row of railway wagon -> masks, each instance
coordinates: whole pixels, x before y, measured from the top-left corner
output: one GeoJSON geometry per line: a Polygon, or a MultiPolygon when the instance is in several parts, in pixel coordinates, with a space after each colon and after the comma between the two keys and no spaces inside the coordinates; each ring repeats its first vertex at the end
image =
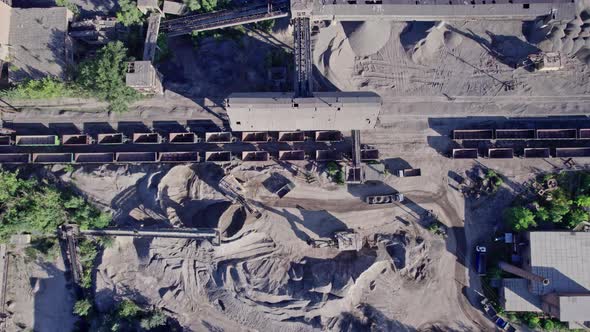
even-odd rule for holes
{"type": "Polygon", "coordinates": [[[482,157],[493,159],[510,159],[515,157],[532,158],[555,158],[590,157],[590,128],[564,128],[562,129],[467,129],[453,130],[452,137],[455,142],[460,142],[462,147],[452,149],[451,156],[455,159],[475,159],[482,157]],[[478,147],[478,142],[491,142],[490,146],[478,147]]]}
{"type": "MultiPolygon", "coordinates": [[[[239,142],[248,143],[263,143],[274,142],[295,143],[308,141],[322,143],[338,142],[343,141],[343,135],[337,131],[319,131],[315,132],[243,132],[239,133],[227,132],[208,132],[201,136],[193,132],[171,133],[164,137],[158,133],[133,133],[129,139],[121,133],[99,134],[94,137],[86,134],[74,135],[28,135],[0,136],[0,146],[45,147],[81,147],[94,145],[115,146],[115,152],[87,152],[75,153],[71,152],[49,153],[3,153],[0,148],[0,163],[34,163],[45,164],[68,163],[138,163],[161,162],[179,163],[186,162],[213,162],[222,163],[237,160],[245,162],[264,162],[273,159],[281,161],[301,161],[311,159],[318,161],[336,161],[345,160],[342,152],[331,149],[317,149],[312,151],[300,149],[280,150],[274,153],[268,151],[260,150],[234,152],[230,151],[193,151],[189,148],[185,151],[156,152],[150,151],[125,151],[130,149],[128,144],[149,145],[170,144],[174,145],[208,143],[212,145],[223,144],[231,144],[239,142]]],[[[361,149],[361,158],[364,161],[376,160],[380,157],[377,149],[361,149]]]]}

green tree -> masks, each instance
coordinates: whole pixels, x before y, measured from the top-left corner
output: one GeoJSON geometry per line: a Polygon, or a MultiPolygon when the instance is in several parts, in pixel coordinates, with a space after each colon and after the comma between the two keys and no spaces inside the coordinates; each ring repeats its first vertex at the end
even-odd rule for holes
{"type": "Polygon", "coordinates": [[[590,196],[586,195],[582,195],[576,198],[576,205],[580,206],[581,207],[590,207],[590,196]]]}
{"type": "Polygon", "coordinates": [[[184,4],[188,7],[190,11],[197,11],[201,9],[201,5],[200,0],[183,0],[184,4]]]}
{"type": "Polygon", "coordinates": [[[537,225],[534,219],[535,219],[533,212],[526,208],[522,207],[514,207],[506,210],[504,217],[506,222],[513,230],[518,231],[523,231],[529,228],[537,225]]]}
{"type": "Polygon", "coordinates": [[[127,50],[121,41],[107,43],[98,53],[96,59],[84,62],[80,67],[77,81],[81,86],[90,91],[94,91],[95,95],[100,99],[110,102],[109,111],[122,112],[127,110],[128,103],[137,100],[138,96],[137,92],[131,88],[125,85],[126,59],[127,50]]]}
{"type": "Polygon", "coordinates": [[[130,0],[119,0],[118,2],[120,7],[120,11],[116,13],[116,17],[118,21],[122,23],[123,25],[128,26],[139,24],[143,23],[143,14],[137,7],[137,2],[130,0]]]}
{"type": "Polygon", "coordinates": [[[539,207],[535,213],[536,220],[545,221],[549,220],[549,214],[546,208],[544,207],[539,207]]]}
{"type": "Polygon", "coordinates": [[[92,304],[89,299],[84,299],[76,302],[73,309],[73,313],[81,317],[85,317],[89,315],[92,309],[92,304]]]}
{"type": "Polygon", "coordinates": [[[548,331],[552,331],[555,330],[555,325],[553,321],[549,320],[545,320],[543,326],[544,329],[548,331]]]}
{"type": "Polygon", "coordinates": [[[150,330],[156,328],[156,327],[165,326],[167,321],[167,318],[161,311],[157,310],[152,313],[147,317],[142,318],[140,322],[140,326],[144,329],[146,330],[150,330]]]}
{"type": "Polygon", "coordinates": [[[580,209],[573,209],[567,214],[565,218],[567,222],[569,227],[573,229],[574,228],[579,224],[583,222],[587,222],[590,218],[588,212],[585,211],[580,209]]]}
{"type": "Polygon", "coordinates": [[[117,312],[117,315],[122,318],[131,318],[136,316],[137,314],[141,312],[141,308],[131,300],[125,299],[119,304],[117,312]]]}
{"type": "Polygon", "coordinates": [[[536,316],[532,316],[527,319],[527,324],[531,329],[535,329],[539,327],[540,325],[540,318],[536,316]]]}

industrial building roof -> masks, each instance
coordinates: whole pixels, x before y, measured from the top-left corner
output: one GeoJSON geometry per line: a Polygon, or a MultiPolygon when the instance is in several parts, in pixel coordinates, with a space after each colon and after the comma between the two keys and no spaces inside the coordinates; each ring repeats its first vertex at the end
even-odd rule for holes
{"type": "MultiPolygon", "coordinates": [[[[425,0],[334,0],[315,0],[311,14],[314,19],[336,19],[340,21],[358,21],[376,19],[432,21],[445,20],[459,20],[483,18],[488,19],[534,19],[540,16],[552,15],[555,20],[570,20],[575,18],[576,12],[575,3],[569,0],[497,0],[493,2],[473,4],[467,1],[425,0]]],[[[302,11],[302,8],[309,7],[309,4],[300,4],[301,1],[295,1],[294,11],[302,11]]]]}
{"type": "Polygon", "coordinates": [[[132,87],[139,87],[139,88],[152,86],[154,82],[155,70],[152,65],[150,61],[136,61],[128,64],[128,71],[126,74],[126,85],[132,87]]]}
{"type": "Polygon", "coordinates": [[[530,246],[530,260],[531,272],[544,277],[550,280],[550,285],[544,286],[538,282],[533,282],[531,290],[534,294],[542,295],[553,292],[562,293],[579,293],[590,292],[590,241],[590,233],[584,232],[529,232],[530,246]]]}
{"type": "Polygon", "coordinates": [[[590,295],[584,296],[559,296],[560,315],[559,319],[562,321],[573,321],[582,322],[590,320],[590,295]]]}
{"type": "Polygon", "coordinates": [[[527,312],[541,312],[541,297],[530,293],[528,287],[528,280],[519,278],[505,278],[503,281],[503,285],[502,292],[503,290],[504,307],[506,311],[527,312]]]}
{"type": "Polygon", "coordinates": [[[67,33],[68,23],[72,15],[66,7],[55,7],[53,8],[28,8],[24,9],[16,8],[11,8],[9,39],[10,48],[9,53],[11,65],[9,69],[9,81],[19,81],[30,78],[36,79],[51,75],[64,79],[68,56],[68,37],[67,33]]]}
{"type": "Polygon", "coordinates": [[[226,98],[226,106],[232,130],[237,131],[258,131],[331,130],[370,129],[374,128],[381,105],[381,99],[377,94],[370,92],[317,92],[313,97],[303,98],[294,98],[290,93],[235,93],[226,98]]]}

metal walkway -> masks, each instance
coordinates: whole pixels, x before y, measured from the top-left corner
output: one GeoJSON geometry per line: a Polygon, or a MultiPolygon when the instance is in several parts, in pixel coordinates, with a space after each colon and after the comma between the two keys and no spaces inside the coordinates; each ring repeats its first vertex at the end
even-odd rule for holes
{"type": "Polygon", "coordinates": [[[160,29],[170,37],[179,36],[192,33],[194,31],[202,31],[211,30],[239,25],[249,23],[285,17],[289,15],[289,2],[269,3],[270,4],[249,6],[243,7],[239,9],[225,10],[203,14],[190,15],[175,19],[167,20],[162,22],[160,29]]]}
{"type": "Polygon", "coordinates": [[[294,33],[294,47],[295,69],[295,97],[312,97],[312,72],[313,68],[312,61],[311,38],[311,33],[310,18],[306,17],[301,17],[293,19],[294,33]]]}
{"type": "Polygon", "coordinates": [[[156,229],[148,230],[126,229],[103,229],[81,230],[80,229],[79,234],[85,236],[121,236],[144,237],[177,238],[184,239],[212,239],[212,244],[219,245],[220,241],[220,235],[218,229],[205,229],[183,228],[174,228],[172,229],[156,229]]]}

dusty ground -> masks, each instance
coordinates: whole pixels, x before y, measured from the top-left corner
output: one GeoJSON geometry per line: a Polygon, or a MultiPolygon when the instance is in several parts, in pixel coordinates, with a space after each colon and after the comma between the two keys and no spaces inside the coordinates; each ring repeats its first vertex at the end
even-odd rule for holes
{"type": "MultiPolygon", "coordinates": [[[[503,125],[509,117],[550,125],[553,116],[587,121],[590,87],[587,51],[589,38],[588,1],[580,1],[580,19],[550,28],[548,41],[538,41],[538,33],[519,22],[390,23],[391,29],[375,30],[375,25],[330,25],[315,36],[314,60],[321,77],[315,77],[322,89],[332,86],[342,90],[373,89],[383,96],[384,102],[377,129],[361,133],[363,142],[379,149],[385,164],[391,169],[410,166],[423,169],[421,178],[399,178],[389,175],[382,184],[350,187],[335,186],[320,176],[312,186],[273,164],[259,171],[238,167],[230,172],[244,181],[247,197],[264,213],[260,219],[248,217],[219,192],[217,185],[222,173],[214,166],[180,166],[78,167],[73,174],[61,175],[98,202],[113,209],[120,225],[220,227],[225,237],[220,246],[162,239],[150,241],[119,238],[103,255],[97,271],[97,304],[108,307],[114,293],[165,308],[190,330],[228,331],[246,329],[263,331],[350,330],[435,330],[478,331],[491,329],[489,323],[475,308],[479,281],[470,272],[472,248],[500,223],[500,211],[533,173],[562,169],[562,160],[451,160],[442,155],[452,143],[449,137],[451,129],[469,125],[503,125]],[[507,181],[500,194],[474,202],[467,201],[456,191],[453,173],[461,175],[479,163],[503,173],[507,181]],[[559,50],[568,55],[565,70],[552,73],[530,73],[512,66],[535,49],[559,50]],[[312,248],[306,241],[327,239],[332,232],[348,228],[358,231],[372,244],[358,253],[342,253],[330,248],[312,248]],[[368,208],[361,200],[366,194],[395,190],[405,193],[408,203],[384,208],[368,208]],[[275,172],[297,184],[295,189],[281,200],[273,196],[268,180],[275,172]],[[450,228],[447,240],[424,231],[425,215],[430,209],[450,228]]],[[[134,110],[125,114],[96,113],[105,105],[81,100],[43,101],[31,103],[23,113],[2,115],[6,119],[24,123],[71,122],[82,129],[84,122],[108,122],[114,126],[123,121],[143,121],[150,125],[161,120],[208,120],[220,125],[225,115],[220,107],[221,99],[231,90],[263,90],[264,61],[248,51],[241,52],[239,61],[233,56],[235,41],[207,44],[200,52],[183,45],[176,54],[182,77],[169,82],[167,95],[139,102],[134,110]],[[228,68],[252,66],[252,71],[216,71],[221,62],[209,68],[201,62],[204,50],[221,52],[223,62],[231,62],[228,68]]],[[[20,313],[33,312],[36,295],[14,302],[20,313]]],[[[41,312],[33,321],[49,323],[55,315],[41,312]]],[[[289,42],[288,30],[277,32],[276,40],[289,42]]],[[[57,290],[66,287],[61,278],[53,278],[57,290]]],[[[15,289],[33,289],[21,279],[15,289]]],[[[28,326],[35,324],[29,318],[14,315],[28,326]]],[[[579,168],[588,168],[588,160],[578,159],[579,168]]]]}

